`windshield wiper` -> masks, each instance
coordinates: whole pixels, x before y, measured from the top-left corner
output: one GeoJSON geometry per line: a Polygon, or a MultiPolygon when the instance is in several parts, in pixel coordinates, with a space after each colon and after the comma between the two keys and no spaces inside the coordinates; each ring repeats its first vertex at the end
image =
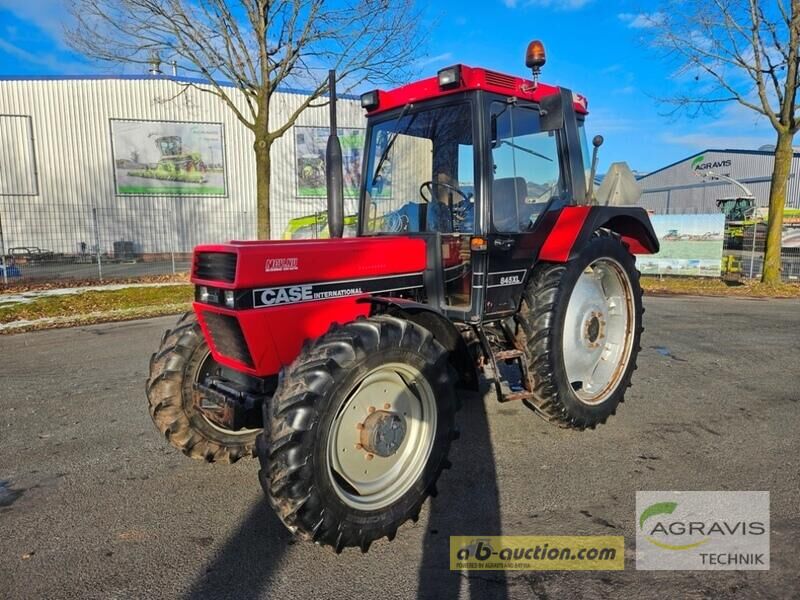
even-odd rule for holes
{"type": "MultiPolygon", "coordinates": [[[[371,180],[372,183],[378,175],[390,151],[400,132],[395,130],[392,134],[391,138],[386,145],[378,161],[371,180]]],[[[393,123],[392,129],[395,129],[400,121],[407,113],[412,104],[408,102],[403,108],[398,116],[393,123]]],[[[415,120],[417,115],[415,115],[409,122],[403,130],[403,133],[406,133],[415,120]]]]}
{"type": "Polygon", "coordinates": [[[541,158],[550,162],[553,162],[553,159],[547,156],[534,151],[506,140],[501,140],[499,145],[508,145],[515,149],[522,151],[534,156],[541,158]]]}

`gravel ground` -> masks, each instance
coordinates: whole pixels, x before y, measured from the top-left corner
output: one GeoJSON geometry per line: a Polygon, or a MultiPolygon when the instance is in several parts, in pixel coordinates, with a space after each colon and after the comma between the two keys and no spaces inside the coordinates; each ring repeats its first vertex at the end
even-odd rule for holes
{"type": "Polygon", "coordinates": [[[150,423],[144,396],[147,360],[172,317],[0,337],[0,595],[10,598],[204,598],[609,598],[790,598],[800,589],[798,550],[800,481],[799,302],[687,298],[647,298],[646,333],[635,382],[617,416],[596,430],[580,433],[553,428],[520,405],[497,405],[491,392],[467,398],[459,419],[463,435],[451,454],[454,468],[443,475],[436,500],[426,503],[420,522],[402,527],[395,542],[379,541],[367,555],[349,549],[339,556],[308,543],[296,542],[264,504],[253,460],[231,466],[209,465],[189,460],[167,446],[150,423]],[[635,491],[646,490],[771,490],[771,572],[636,572],[634,560],[635,491]],[[499,535],[625,535],[628,560],[625,572],[449,572],[448,535],[499,535]]]}

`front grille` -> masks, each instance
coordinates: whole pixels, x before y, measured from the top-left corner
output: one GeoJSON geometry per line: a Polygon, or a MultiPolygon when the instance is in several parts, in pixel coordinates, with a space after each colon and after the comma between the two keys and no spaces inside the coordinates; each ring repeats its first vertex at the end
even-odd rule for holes
{"type": "Polygon", "coordinates": [[[495,86],[507,88],[511,90],[516,90],[516,80],[514,77],[488,70],[485,70],[485,76],[486,82],[495,86]]]}
{"type": "Polygon", "coordinates": [[[235,278],[237,261],[237,255],[232,253],[214,252],[201,252],[197,254],[194,269],[194,276],[199,279],[208,280],[221,281],[230,283],[234,282],[235,278]]]}
{"type": "Polygon", "coordinates": [[[249,367],[253,367],[252,360],[242,331],[237,318],[227,315],[204,311],[203,316],[214,347],[218,353],[235,360],[249,367]]]}

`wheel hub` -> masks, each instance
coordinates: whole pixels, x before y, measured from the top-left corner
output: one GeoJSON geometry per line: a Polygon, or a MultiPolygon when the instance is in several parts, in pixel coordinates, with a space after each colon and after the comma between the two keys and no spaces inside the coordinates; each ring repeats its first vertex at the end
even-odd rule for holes
{"type": "Polygon", "coordinates": [[[369,453],[384,457],[392,456],[399,448],[406,436],[406,423],[404,418],[396,413],[382,410],[373,412],[366,418],[360,428],[360,437],[362,449],[369,453]]]}
{"type": "Polygon", "coordinates": [[[606,321],[602,312],[596,311],[591,311],[585,319],[583,330],[583,338],[586,345],[590,348],[596,348],[600,346],[600,342],[605,336],[606,321]]]}

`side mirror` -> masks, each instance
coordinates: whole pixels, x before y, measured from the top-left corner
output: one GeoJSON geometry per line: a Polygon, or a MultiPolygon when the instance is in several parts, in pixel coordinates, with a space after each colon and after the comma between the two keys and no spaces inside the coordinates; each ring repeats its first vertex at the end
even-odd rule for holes
{"type": "Polygon", "coordinates": [[[561,94],[552,94],[543,98],[540,104],[540,126],[543,131],[553,131],[558,130],[564,127],[564,109],[561,94]]]}
{"type": "Polygon", "coordinates": [[[492,114],[490,121],[490,139],[492,149],[497,147],[498,136],[497,115],[492,114]]]}

